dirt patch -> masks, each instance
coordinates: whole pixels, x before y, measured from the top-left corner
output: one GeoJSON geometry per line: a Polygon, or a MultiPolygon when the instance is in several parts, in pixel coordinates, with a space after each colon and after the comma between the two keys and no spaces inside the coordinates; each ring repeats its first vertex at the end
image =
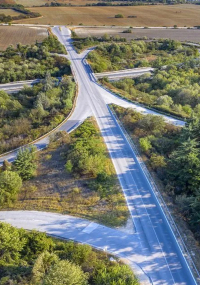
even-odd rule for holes
{"type": "Polygon", "coordinates": [[[48,36],[47,29],[43,28],[33,29],[26,27],[6,26],[0,26],[0,50],[5,50],[9,45],[13,45],[15,46],[19,43],[24,44],[22,45],[33,44],[37,41],[40,42],[45,38],[48,36]]]}
{"type": "Polygon", "coordinates": [[[125,28],[109,27],[90,27],[86,28],[84,27],[75,29],[76,34],[80,37],[95,36],[102,36],[106,34],[113,36],[120,35],[118,36],[123,37],[129,40],[147,37],[151,39],[168,38],[175,40],[184,41],[186,41],[198,43],[200,42],[200,30],[194,29],[170,29],[162,28],[144,29],[138,28],[131,29],[133,33],[123,33],[124,29],[125,28]]]}

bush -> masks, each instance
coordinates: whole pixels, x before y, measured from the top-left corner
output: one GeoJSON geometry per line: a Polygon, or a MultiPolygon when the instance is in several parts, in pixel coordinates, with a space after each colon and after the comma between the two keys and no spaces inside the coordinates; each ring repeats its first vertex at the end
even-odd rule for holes
{"type": "Polygon", "coordinates": [[[121,14],[117,14],[116,13],[115,18],[123,18],[125,17],[121,14]]]}
{"type": "Polygon", "coordinates": [[[7,170],[6,170],[0,174],[0,204],[1,206],[12,203],[16,198],[18,193],[21,188],[22,184],[22,181],[19,175],[15,172],[7,170]]]}

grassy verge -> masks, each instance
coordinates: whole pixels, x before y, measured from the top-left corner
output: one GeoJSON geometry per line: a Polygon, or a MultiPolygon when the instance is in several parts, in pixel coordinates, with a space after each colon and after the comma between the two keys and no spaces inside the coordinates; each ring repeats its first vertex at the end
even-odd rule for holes
{"type": "Polygon", "coordinates": [[[113,166],[101,137],[98,129],[93,120],[91,119],[78,128],[74,133],[69,136],[61,133],[57,134],[60,138],[54,137],[48,148],[38,153],[38,166],[37,175],[30,180],[23,183],[23,187],[16,202],[9,209],[28,210],[41,210],[57,212],[68,214],[93,220],[109,226],[120,226],[125,224],[129,215],[125,200],[115,174],[113,166]],[[90,146],[90,150],[85,146],[94,141],[94,145],[90,146]],[[74,163],[70,172],[69,161],[74,163]]]}

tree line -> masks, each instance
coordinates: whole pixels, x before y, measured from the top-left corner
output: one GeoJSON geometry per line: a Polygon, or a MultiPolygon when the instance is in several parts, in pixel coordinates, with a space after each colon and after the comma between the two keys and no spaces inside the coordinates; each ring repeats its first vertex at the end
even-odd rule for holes
{"type": "Polygon", "coordinates": [[[113,42],[109,43],[103,43],[98,45],[97,48],[88,54],[88,59],[94,71],[97,72],[111,71],[130,68],[145,67],[150,67],[160,68],[163,66],[171,64],[179,64],[190,61],[192,59],[196,59],[199,55],[198,50],[192,46],[184,46],[178,41],[168,39],[162,40],[150,41],[141,41],[131,40],[130,42],[122,43],[117,43],[113,42]]]}
{"type": "Polygon", "coordinates": [[[60,123],[61,123],[71,110],[75,93],[75,82],[65,75],[59,83],[56,78],[51,78],[50,73],[47,73],[44,80],[32,87],[25,87],[19,93],[8,94],[4,91],[0,91],[0,154],[28,143],[32,141],[56,127],[60,123]]]}
{"type": "Polygon", "coordinates": [[[5,83],[15,81],[20,81],[38,78],[44,78],[47,71],[51,73],[52,76],[57,77],[61,76],[65,74],[71,74],[70,63],[66,58],[55,55],[50,53],[65,53],[64,47],[61,45],[55,36],[50,36],[41,43],[37,43],[34,45],[24,45],[18,44],[16,48],[10,45],[5,51],[0,52],[0,83],[5,83]]]}
{"type": "Polygon", "coordinates": [[[0,14],[0,22],[9,23],[12,21],[17,20],[31,18],[36,18],[41,16],[41,14],[40,13],[31,11],[27,9],[22,5],[14,4],[0,4],[0,8],[3,9],[11,9],[15,11],[20,13],[19,15],[15,16],[9,16],[11,15],[6,16],[4,13],[0,14]]]}
{"type": "Polygon", "coordinates": [[[111,89],[120,92],[121,95],[135,102],[138,102],[162,111],[185,118],[190,118],[194,115],[200,118],[200,98],[199,94],[200,90],[199,83],[200,78],[199,67],[200,59],[195,59],[177,66],[176,64],[170,65],[165,68],[158,69],[152,74],[146,74],[134,79],[124,79],[114,82],[109,82],[105,77],[101,82],[111,89]]]}
{"type": "Polygon", "coordinates": [[[77,244],[73,242],[67,242],[49,237],[44,233],[33,231],[28,232],[22,229],[17,229],[6,223],[0,223],[0,277],[0,284],[5,285],[14,284],[23,285],[27,284],[32,285],[92,285],[104,285],[108,284],[119,285],[138,285],[139,283],[130,268],[117,260],[114,262],[110,260],[106,253],[93,250],[90,246],[77,244]]]}
{"type": "Polygon", "coordinates": [[[162,117],[150,115],[142,115],[130,109],[126,110],[120,107],[115,107],[116,112],[130,134],[138,143],[142,152],[146,155],[148,164],[156,173],[160,180],[162,180],[165,190],[172,198],[183,218],[187,221],[198,240],[200,239],[200,221],[199,217],[200,205],[200,118],[194,117],[181,129],[165,123],[162,117]]]}

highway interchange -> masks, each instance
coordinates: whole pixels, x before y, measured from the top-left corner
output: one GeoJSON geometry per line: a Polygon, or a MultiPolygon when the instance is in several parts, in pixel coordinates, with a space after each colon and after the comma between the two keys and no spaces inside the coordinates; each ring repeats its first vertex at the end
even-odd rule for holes
{"type": "MultiPolygon", "coordinates": [[[[121,106],[133,108],[145,114],[150,113],[158,114],[149,110],[130,103],[111,93],[99,86],[95,79],[95,77],[85,59],[88,51],[78,55],[73,47],[70,32],[66,27],[53,27],[53,32],[65,46],[68,52],[67,57],[71,62],[72,70],[79,87],[78,97],[75,110],[70,118],[60,129],[70,132],[89,116],[95,117],[115,168],[118,177],[127,202],[132,219],[135,227],[135,231],[133,239],[134,243],[134,248],[130,249],[129,256],[132,255],[132,261],[136,263],[145,273],[154,285],[170,285],[172,284],[189,285],[197,284],[166,217],[153,191],[151,184],[144,173],[138,160],[127,139],[108,106],[109,103],[114,103],[121,106]]],[[[17,150],[4,156],[0,157],[0,164],[6,159],[11,161],[16,158],[17,150]]],[[[184,122],[165,116],[165,120],[176,125],[183,126],[184,122]]],[[[38,149],[45,147],[48,143],[48,137],[36,142],[38,149]]],[[[113,246],[112,243],[107,245],[109,250],[109,246],[113,246]]]]}

